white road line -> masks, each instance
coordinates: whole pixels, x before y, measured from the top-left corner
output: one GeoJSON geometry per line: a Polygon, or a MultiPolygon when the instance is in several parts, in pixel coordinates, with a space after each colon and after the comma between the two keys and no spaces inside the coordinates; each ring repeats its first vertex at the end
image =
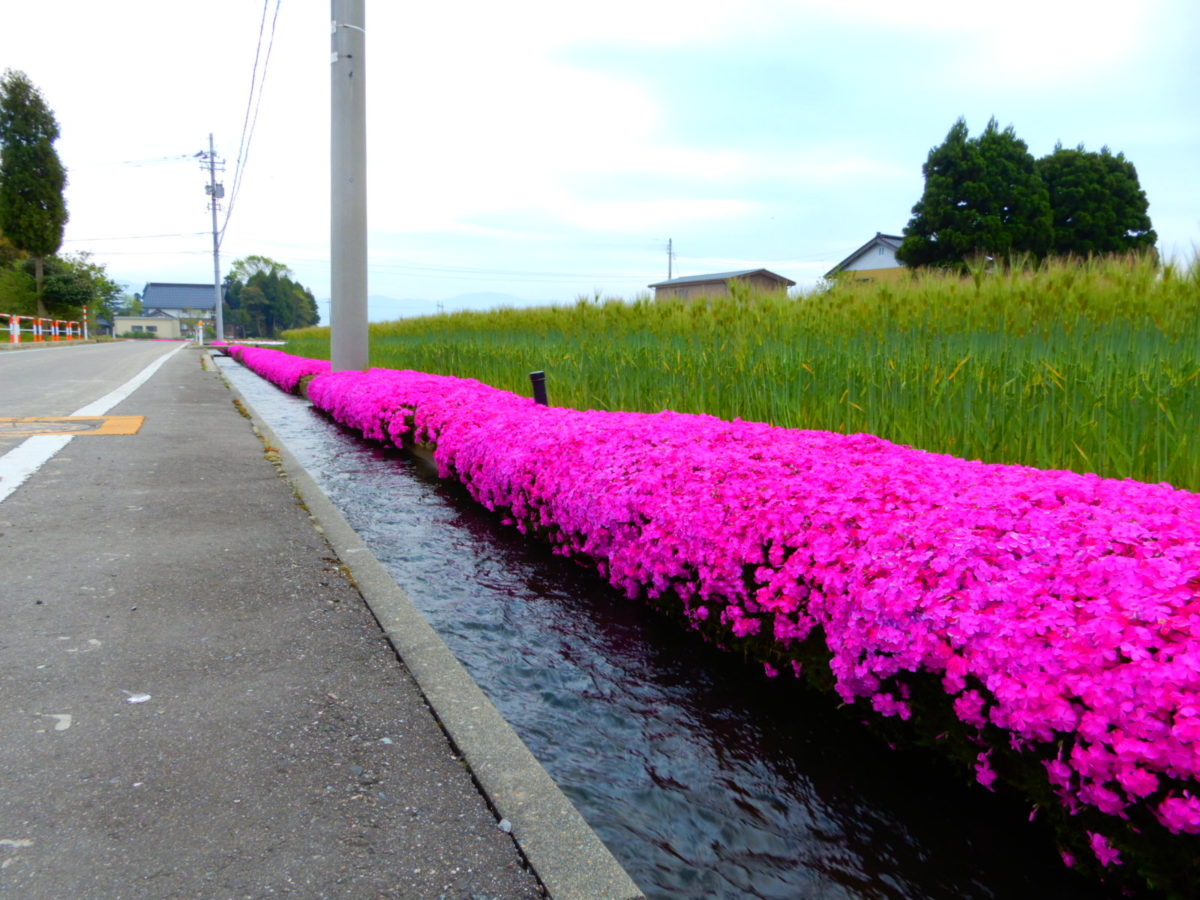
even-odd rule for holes
{"type": "MultiPolygon", "coordinates": [[[[44,464],[52,458],[71,441],[73,435],[46,435],[27,438],[24,442],[0,457],[0,503],[6,499],[44,464]]],[[[128,381],[110,393],[72,413],[73,416],[102,416],[125,399],[157,372],[170,358],[189,345],[185,343],[157,359],[128,381]]]]}

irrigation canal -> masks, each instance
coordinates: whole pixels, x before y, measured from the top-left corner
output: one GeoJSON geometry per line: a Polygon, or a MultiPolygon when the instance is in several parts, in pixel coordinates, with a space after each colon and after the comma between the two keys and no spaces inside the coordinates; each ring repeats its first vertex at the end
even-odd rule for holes
{"type": "Polygon", "coordinates": [[[363,441],[229,359],[220,358],[220,367],[331,498],[643,890],[652,898],[1010,898],[1103,896],[1063,867],[1048,835],[1026,821],[1028,811],[964,783],[936,765],[883,747],[830,701],[719,653],[638,602],[627,600],[592,573],[528,541],[469,500],[464,492],[425,473],[399,452],[363,441]]]}

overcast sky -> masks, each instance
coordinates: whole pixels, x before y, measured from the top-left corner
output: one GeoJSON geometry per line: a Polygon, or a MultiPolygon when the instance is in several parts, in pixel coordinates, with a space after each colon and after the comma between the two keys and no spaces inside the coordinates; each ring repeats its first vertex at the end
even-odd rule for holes
{"type": "MultiPolygon", "coordinates": [[[[366,1],[370,294],[436,302],[475,292],[503,292],[530,302],[566,301],[595,292],[630,298],[667,275],[667,241],[674,240],[676,276],[765,266],[806,286],[879,231],[899,234],[923,188],[921,165],[960,115],[976,135],[991,117],[1014,128],[1036,157],[1052,152],[1055,142],[1123,152],[1136,165],[1163,253],[1190,257],[1200,243],[1200,5],[1193,0],[1010,0],[997,4],[958,0],[830,2],[826,0],[606,0],[602,3],[527,0],[406,3],[366,1]]],[[[13,0],[0,14],[0,66],[24,70],[54,111],[63,133],[57,147],[70,176],[65,251],[88,251],[134,291],[149,281],[212,282],[211,221],[197,154],[214,134],[229,201],[253,81],[264,88],[222,247],[222,273],[235,258],[258,253],[285,262],[319,299],[329,296],[329,158],[330,2],[324,0],[215,0],[190,4],[147,0],[13,0]]],[[[426,312],[428,305],[377,302],[371,319],[426,312]]]]}

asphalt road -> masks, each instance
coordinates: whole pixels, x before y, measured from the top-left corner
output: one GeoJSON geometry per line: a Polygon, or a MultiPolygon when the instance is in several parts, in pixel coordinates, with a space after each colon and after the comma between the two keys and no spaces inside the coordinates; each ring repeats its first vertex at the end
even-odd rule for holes
{"type": "MultiPolygon", "coordinates": [[[[179,344],[153,341],[130,341],[100,344],[59,344],[37,349],[6,350],[0,353],[0,416],[66,416],[124,383],[155,359],[175,349],[179,344]]],[[[0,454],[8,449],[12,442],[0,443],[0,454]]]]}
{"type": "MultiPolygon", "coordinates": [[[[0,894],[24,898],[313,897],[520,898],[540,896],[539,888],[356,591],[231,400],[229,392],[195,349],[184,349],[110,413],[147,417],[136,436],[77,436],[0,504],[0,857],[0,894]]],[[[98,398],[173,345],[128,343],[0,353],[0,416],[67,415],[98,398]]]]}

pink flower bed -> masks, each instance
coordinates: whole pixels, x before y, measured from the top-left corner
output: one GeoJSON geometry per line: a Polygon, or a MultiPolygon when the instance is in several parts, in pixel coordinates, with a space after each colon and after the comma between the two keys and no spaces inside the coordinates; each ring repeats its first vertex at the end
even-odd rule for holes
{"type": "MultiPolygon", "coordinates": [[[[1010,748],[1041,762],[1050,787],[1070,812],[1098,811],[1114,825],[1138,809],[1173,834],[1200,834],[1200,496],[1171,487],[1017,466],[989,465],[906,448],[872,436],[794,430],[695,415],[588,412],[546,407],[473,381],[393,370],[328,374],[328,365],[265,350],[234,348],[231,352],[253,369],[290,390],[302,374],[322,373],[307,386],[313,405],[377,441],[433,443],[440,475],[458,478],[478,501],[553,542],[557,553],[591,558],[611,583],[631,596],[674,597],[691,623],[770,650],[769,674],[811,635],[824,640],[840,697],[867,703],[881,716],[909,718],[909,678],[919,672],[936,678],[955,716],[971,731],[1003,730],[1010,748]]],[[[1087,840],[1104,866],[1121,862],[1103,833],[1091,831],[1087,840]]],[[[996,777],[987,750],[976,761],[977,780],[989,788],[996,777]]]]}
{"type": "Polygon", "coordinates": [[[246,346],[221,344],[221,349],[261,376],[287,391],[294,391],[303,377],[328,373],[331,365],[328,361],[313,360],[297,357],[282,352],[246,346]]]}

